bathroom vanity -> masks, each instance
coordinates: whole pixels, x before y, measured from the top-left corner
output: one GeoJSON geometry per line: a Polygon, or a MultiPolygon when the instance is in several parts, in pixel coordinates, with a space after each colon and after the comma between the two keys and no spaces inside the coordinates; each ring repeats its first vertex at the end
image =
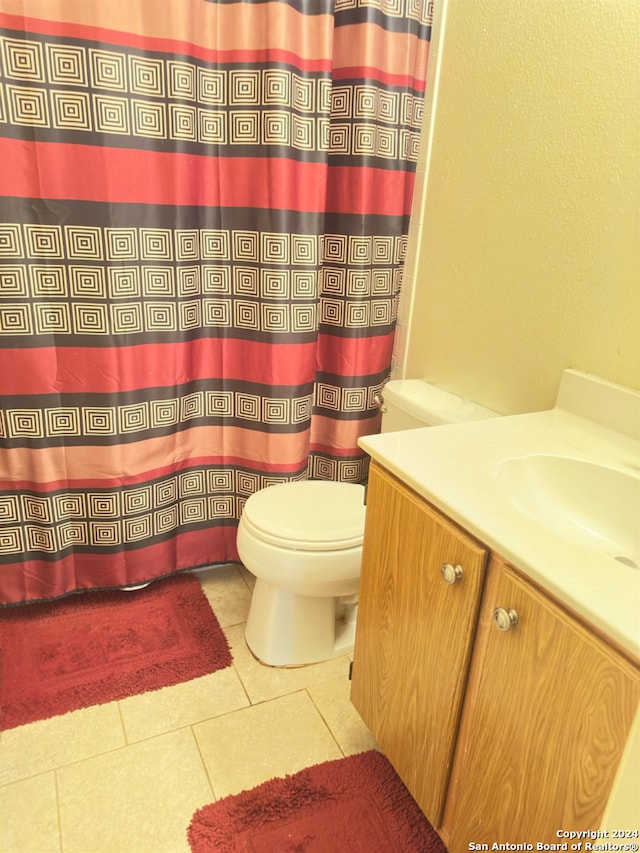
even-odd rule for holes
{"type": "MultiPolygon", "coordinates": [[[[557,408],[548,412],[363,439],[360,443],[372,454],[351,694],[352,701],[421,808],[453,853],[501,844],[565,845],[568,838],[557,833],[599,830],[614,798],[632,803],[617,812],[631,817],[616,830],[637,832],[637,772],[631,772],[631,788],[622,778],[640,700],[640,571],[636,568],[640,486],[637,481],[638,443],[626,427],[626,416],[606,425],[589,419],[610,389],[606,384],[592,388],[576,374],[564,377],[557,408]],[[587,466],[587,476],[606,477],[615,463],[622,491],[622,532],[590,526],[602,539],[582,539],[586,508],[574,531],[570,507],[559,505],[566,460],[587,466]],[[516,479],[517,488],[544,491],[541,513],[549,503],[549,520],[539,517],[530,496],[514,495],[513,471],[525,464],[537,472],[533,480],[516,479]],[[583,389],[595,395],[594,407],[576,413],[583,389]],[[541,457],[544,474],[521,459],[541,457]],[[562,475],[557,482],[545,469],[559,466],[562,475]]],[[[628,396],[621,406],[634,416],[640,411],[628,396]]],[[[640,839],[611,837],[609,843],[637,843],[640,839]]],[[[576,501],[589,485],[579,480],[576,501]]]]}

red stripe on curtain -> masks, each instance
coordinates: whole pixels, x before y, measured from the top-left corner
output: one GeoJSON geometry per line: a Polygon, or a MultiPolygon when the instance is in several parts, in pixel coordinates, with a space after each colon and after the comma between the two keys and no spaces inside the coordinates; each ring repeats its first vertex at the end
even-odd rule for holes
{"type": "MultiPolygon", "coordinates": [[[[97,149],[91,146],[25,142],[21,140],[1,139],[0,144],[0,195],[53,198],[69,198],[98,201],[108,195],[115,202],[144,201],[148,203],[165,204],[281,208],[304,211],[324,209],[327,164],[301,163],[287,160],[235,157],[226,159],[224,172],[220,171],[216,159],[189,154],[169,154],[128,149],[97,149]],[[71,176],[60,167],[73,157],[75,168],[71,176]]],[[[330,166],[331,176],[326,195],[326,209],[335,212],[393,215],[410,213],[415,174],[367,167],[330,166]]]]}
{"type": "Polygon", "coordinates": [[[110,489],[145,481],[149,481],[196,466],[201,468],[225,465],[243,467],[255,472],[295,472],[299,474],[305,469],[308,444],[308,430],[293,432],[268,432],[268,424],[260,428],[260,421],[239,425],[235,423],[199,426],[178,430],[156,437],[118,443],[117,467],[114,462],[113,439],[99,443],[93,435],[93,446],[52,446],[45,449],[13,448],[3,453],[0,481],[6,483],[39,484],[67,484],[68,488],[75,489],[78,482],[83,489],[94,485],[110,489]],[[156,468],[160,461],[165,467],[156,468]]]}
{"type": "MultiPolygon", "coordinates": [[[[117,481],[108,478],[102,479],[85,479],[76,476],[54,480],[8,479],[0,478],[0,488],[12,487],[23,490],[37,489],[38,493],[50,494],[69,489],[69,480],[73,479],[73,489],[111,488],[136,486],[150,481],[162,479],[177,472],[176,466],[172,464],[159,469],[149,469],[136,473],[122,474],[117,481]]],[[[249,460],[245,455],[208,455],[204,457],[180,458],[180,469],[233,466],[246,467],[249,460]]],[[[295,474],[300,471],[300,459],[294,461],[274,463],[265,458],[256,457],[250,460],[252,470],[278,474],[284,472],[295,474]]],[[[306,453],[307,442],[305,438],[304,449],[306,453]]],[[[28,462],[24,467],[29,467],[28,462]]],[[[70,471],[70,475],[76,472],[70,471]]]]}
{"type": "MultiPolygon", "coordinates": [[[[119,45],[140,50],[162,52],[212,62],[284,62],[305,71],[331,71],[330,26],[318,16],[302,17],[285,5],[273,4],[270,10],[240,2],[222,9],[212,28],[210,17],[204,16],[202,22],[193,23],[188,41],[181,38],[169,15],[164,19],[158,16],[158,0],[145,0],[151,14],[144,18],[145,27],[155,24],[154,34],[127,32],[137,21],[130,11],[118,14],[113,2],[97,7],[81,0],[76,12],[88,19],[98,17],[112,23],[113,27],[97,26],[93,23],[58,22],[41,18],[0,13],[0,26],[13,30],[119,45]],[[273,45],[264,46],[267,26],[272,28],[273,45]],[[220,38],[220,44],[208,46],[200,43],[208,38],[220,38]],[[221,38],[217,31],[224,27],[224,34],[221,38]]],[[[189,12],[188,0],[179,0],[178,14],[187,16],[189,12]]],[[[200,0],[195,0],[197,12],[204,13],[213,11],[200,0]]],[[[51,15],[50,0],[44,0],[42,11],[51,15]]],[[[127,0],[127,7],[142,5],[140,0],[127,0]]],[[[65,14],[70,14],[69,0],[65,0],[65,14]]],[[[6,6],[12,0],[3,0],[6,6]]]]}
{"type": "MultiPolygon", "coordinates": [[[[185,342],[132,346],[126,373],[113,373],[113,352],[90,347],[47,347],[29,350],[0,349],[0,371],[3,395],[53,394],[64,388],[65,393],[82,393],[89,387],[100,393],[112,393],[163,384],[167,363],[171,364],[177,382],[191,382],[209,377],[213,367],[219,368],[224,364],[224,375],[227,380],[242,379],[248,382],[278,385],[294,385],[314,379],[316,343],[281,344],[229,339],[202,339],[185,342]]],[[[375,374],[385,369],[385,350],[376,345],[366,366],[375,374]]],[[[356,367],[356,342],[346,339],[340,357],[340,364],[356,367]]],[[[362,372],[354,369],[354,375],[362,372]]]]}
{"type": "Polygon", "coordinates": [[[319,358],[326,372],[348,376],[361,376],[378,374],[388,369],[394,338],[394,332],[389,333],[368,339],[368,344],[366,348],[362,346],[361,340],[356,338],[346,338],[342,340],[340,346],[336,346],[335,342],[330,336],[320,335],[318,340],[319,358]]]}
{"type": "Polygon", "coordinates": [[[326,206],[330,211],[390,215],[410,215],[415,179],[414,173],[396,172],[372,167],[362,168],[330,166],[329,171],[326,206]]]}
{"type": "Polygon", "coordinates": [[[403,84],[414,91],[424,91],[426,70],[429,50],[429,42],[418,40],[413,35],[404,33],[390,33],[378,25],[364,23],[336,28],[333,47],[334,53],[334,65],[332,73],[333,80],[341,80],[347,75],[352,79],[368,79],[390,82],[392,76],[398,78],[403,75],[405,79],[403,84]]]}
{"type": "Polygon", "coordinates": [[[122,148],[102,148],[90,146],[2,139],[0,143],[0,195],[102,201],[105,197],[114,202],[144,202],[150,204],[190,205],[224,207],[256,207],[304,211],[324,209],[324,192],[327,164],[297,162],[283,158],[227,157],[222,170],[217,157],[192,154],[180,154],[122,148]],[[75,165],[70,173],[66,166],[71,160],[75,165]]]}

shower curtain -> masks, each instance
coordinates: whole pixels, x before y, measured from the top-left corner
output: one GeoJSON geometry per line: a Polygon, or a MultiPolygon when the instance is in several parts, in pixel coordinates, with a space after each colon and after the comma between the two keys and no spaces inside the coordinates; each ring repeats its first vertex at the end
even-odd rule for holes
{"type": "Polygon", "coordinates": [[[245,500],[258,488],[307,477],[359,482],[367,477],[367,461],[356,440],[378,429],[377,393],[388,377],[417,156],[430,32],[431,2],[415,0],[0,0],[0,604],[56,598],[77,590],[135,585],[176,571],[236,560],[236,527],[245,500]]]}

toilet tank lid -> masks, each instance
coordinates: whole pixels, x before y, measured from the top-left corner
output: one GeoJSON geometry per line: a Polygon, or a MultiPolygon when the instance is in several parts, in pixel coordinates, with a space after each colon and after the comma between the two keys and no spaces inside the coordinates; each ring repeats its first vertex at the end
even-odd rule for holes
{"type": "Polygon", "coordinates": [[[499,417],[498,413],[469,400],[438,387],[423,379],[407,379],[403,380],[391,380],[382,388],[385,401],[403,410],[425,422],[425,425],[433,425],[454,423],[499,417]]]}

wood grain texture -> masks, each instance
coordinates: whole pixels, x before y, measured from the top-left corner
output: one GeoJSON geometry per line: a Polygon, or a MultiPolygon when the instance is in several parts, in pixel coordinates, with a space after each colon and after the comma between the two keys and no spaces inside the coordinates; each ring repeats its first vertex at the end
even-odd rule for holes
{"type": "Polygon", "coordinates": [[[514,571],[493,557],[479,623],[479,630],[443,831],[450,853],[467,853],[470,844],[497,843],[558,843],[557,829],[598,829],[640,698],[640,676],[639,669],[514,571]],[[493,609],[499,606],[517,610],[520,623],[504,634],[492,624],[493,609]]]}
{"type": "Polygon", "coordinates": [[[400,482],[373,463],[370,476],[351,696],[352,702],[431,823],[437,826],[442,812],[479,607],[487,550],[442,516],[400,482]],[[453,585],[444,584],[439,570],[444,562],[463,565],[464,579],[453,585]]]}

